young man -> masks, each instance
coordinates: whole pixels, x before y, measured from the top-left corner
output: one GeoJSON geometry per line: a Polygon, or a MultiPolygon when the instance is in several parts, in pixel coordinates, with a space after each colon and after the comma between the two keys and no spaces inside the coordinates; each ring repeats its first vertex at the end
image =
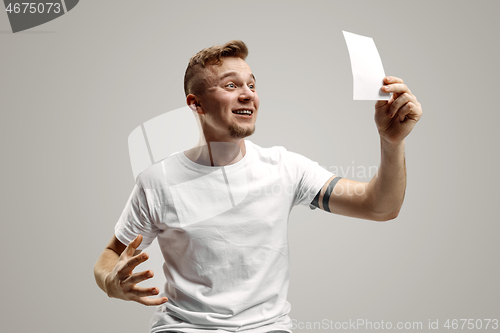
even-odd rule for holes
{"type": "Polygon", "coordinates": [[[145,305],[159,305],[151,323],[151,332],[232,332],[237,331],[253,333],[290,332],[289,304],[286,299],[289,280],[287,232],[288,216],[293,206],[301,204],[338,214],[379,221],[396,218],[402,205],[406,183],[404,140],[422,115],[421,106],[400,78],[386,77],[382,91],[394,93],[390,101],[378,101],[375,105],[375,121],[380,134],[382,159],[378,174],[368,184],[337,177],[305,157],[288,151],[282,147],[262,148],[245,139],[254,132],[259,106],[255,78],[245,59],[249,51],[242,41],[231,41],[222,46],[215,46],[202,50],[190,60],[184,81],[187,103],[195,113],[202,134],[198,145],[188,151],[177,153],[149,167],[140,174],[132,194],[115,228],[115,234],[95,265],[95,274],[98,285],[111,297],[135,301],[145,305]],[[162,298],[150,298],[159,293],[159,289],[138,287],[138,283],[152,277],[151,271],[133,273],[134,268],[149,257],[140,251],[149,245],[156,236],[165,260],[164,271],[167,281],[162,298]]]}

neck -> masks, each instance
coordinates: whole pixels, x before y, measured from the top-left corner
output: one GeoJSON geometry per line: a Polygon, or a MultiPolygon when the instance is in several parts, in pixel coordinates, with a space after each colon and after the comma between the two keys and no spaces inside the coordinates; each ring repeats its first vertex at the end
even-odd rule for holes
{"type": "Polygon", "coordinates": [[[208,141],[203,137],[201,137],[197,145],[191,149],[184,152],[186,156],[195,163],[207,166],[224,166],[236,163],[244,157],[246,153],[246,149],[244,139],[239,139],[232,141],[208,141]]]}

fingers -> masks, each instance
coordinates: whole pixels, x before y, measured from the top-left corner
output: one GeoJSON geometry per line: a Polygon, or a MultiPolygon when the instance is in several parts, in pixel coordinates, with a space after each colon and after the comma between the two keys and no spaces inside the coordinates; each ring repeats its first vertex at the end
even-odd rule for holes
{"type": "Polygon", "coordinates": [[[133,299],[133,300],[144,305],[149,306],[157,306],[162,304],[168,301],[168,298],[164,297],[159,298],[139,297],[137,297],[133,299]]]}
{"type": "Polygon", "coordinates": [[[168,297],[152,298],[147,296],[153,296],[159,294],[159,290],[156,288],[141,288],[134,285],[127,293],[127,296],[129,300],[135,301],[144,305],[153,306],[160,305],[168,301],[168,297]]]}
{"type": "Polygon", "coordinates": [[[156,298],[151,298],[148,296],[154,296],[159,294],[159,289],[155,287],[140,287],[136,284],[153,277],[153,271],[143,271],[145,272],[136,273],[131,275],[127,278],[121,282],[121,287],[126,297],[126,299],[130,300],[135,301],[144,305],[153,306],[161,305],[169,300],[166,297],[156,298]]]}
{"type": "Polygon", "coordinates": [[[384,83],[388,84],[395,83],[404,83],[404,81],[400,78],[395,77],[391,76],[386,76],[384,79],[384,83]]]}
{"type": "Polygon", "coordinates": [[[411,93],[410,89],[404,84],[402,83],[396,83],[392,84],[385,85],[380,89],[383,91],[389,93],[401,94],[404,93],[411,93]]]}
{"type": "Polygon", "coordinates": [[[408,114],[409,114],[411,110],[407,102],[398,112],[397,117],[400,122],[403,122],[408,114]]]}
{"type": "Polygon", "coordinates": [[[118,274],[121,278],[126,278],[130,276],[135,268],[140,264],[148,260],[149,256],[147,253],[141,253],[127,260],[123,266],[119,269],[118,274]]]}
{"type": "Polygon", "coordinates": [[[411,92],[409,88],[405,85],[403,80],[400,78],[395,77],[391,76],[388,76],[383,79],[384,84],[381,88],[382,91],[388,93],[392,93],[390,104],[393,99],[396,100],[401,94],[406,93],[411,94],[411,92]]]}
{"type": "Polygon", "coordinates": [[[394,117],[394,116],[399,109],[409,102],[412,102],[417,103],[415,96],[412,95],[408,93],[404,93],[400,95],[392,102],[392,103],[388,111],[388,115],[390,118],[394,117]]]}
{"type": "Polygon", "coordinates": [[[154,287],[151,288],[139,287],[135,285],[132,285],[128,291],[127,289],[128,298],[132,299],[135,297],[144,297],[157,295],[160,293],[159,292],[158,288],[154,287]]]}
{"type": "Polygon", "coordinates": [[[417,105],[411,102],[407,102],[403,107],[399,109],[396,115],[397,119],[401,122],[405,121],[406,118],[413,119],[411,120],[417,121],[420,119],[422,112],[421,108],[417,105]]]}
{"type": "Polygon", "coordinates": [[[154,276],[153,272],[148,270],[143,272],[137,273],[131,275],[123,281],[124,285],[125,283],[136,284],[151,278],[154,276]]]}

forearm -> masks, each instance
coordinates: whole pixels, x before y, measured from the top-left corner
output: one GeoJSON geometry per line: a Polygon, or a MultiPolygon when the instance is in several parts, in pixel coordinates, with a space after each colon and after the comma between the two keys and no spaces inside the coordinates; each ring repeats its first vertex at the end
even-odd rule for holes
{"type": "Polygon", "coordinates": [[[406,177],[405,154],[404,150],[405,144],[404,140],[397,144],[391,144],[381,139],[381,161],[379,169],[377,173],[367,186],[367,199],[370,204],[372,212],[381,220],[386,220],[395,218],[398,214],[403,203],[406,186],[406,177]]]}
{"type": "Polygon", "coordinates": [[[106,248],[102,253],[98,259],[94,267],[94,274],[97,284],[105,293],[109,295],[106,286],[106,278],[111,272],[114,268],[118,261],[119,255],[114,251],[108,248],[106,248]]]}

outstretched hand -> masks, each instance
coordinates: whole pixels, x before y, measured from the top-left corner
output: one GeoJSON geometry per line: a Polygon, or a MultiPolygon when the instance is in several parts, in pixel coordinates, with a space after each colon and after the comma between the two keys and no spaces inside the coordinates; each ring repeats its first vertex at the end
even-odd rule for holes
{"type": "Polygon", "coordinates": [[[381,100],[377,101],[375,105],[375,121],[381,138],[391,143],[396,144],[400,143],[411,131],[422,115],[422,110],[421,105],[417,100],[416,96],[413,95],[410,90],[404,83],[402,79],[388,76],[384,78],[384,86],[380,89],[384,92],[393,93],[389,101],[381,100]]]}
{"type": "Polygon", "coordinates": [[[140,287],[136,284],[153,277],[153,272],[149,270],[133,274],[133,270],[140,264],[146,261],[149,257],[147,253],[141,253],[134,256],[136,250],[142,242],[142,235],[138,235],[125,249],[121,254],[115,267],[105,279],[106,291],[109,297],[117,298],[125,300],[135,301],[144,305],[155,306],[160,305],[168,301],[167,297],[157,298],[147,297],[156,295],[160,292],[157,287],[149,288],[140,287]]]}

